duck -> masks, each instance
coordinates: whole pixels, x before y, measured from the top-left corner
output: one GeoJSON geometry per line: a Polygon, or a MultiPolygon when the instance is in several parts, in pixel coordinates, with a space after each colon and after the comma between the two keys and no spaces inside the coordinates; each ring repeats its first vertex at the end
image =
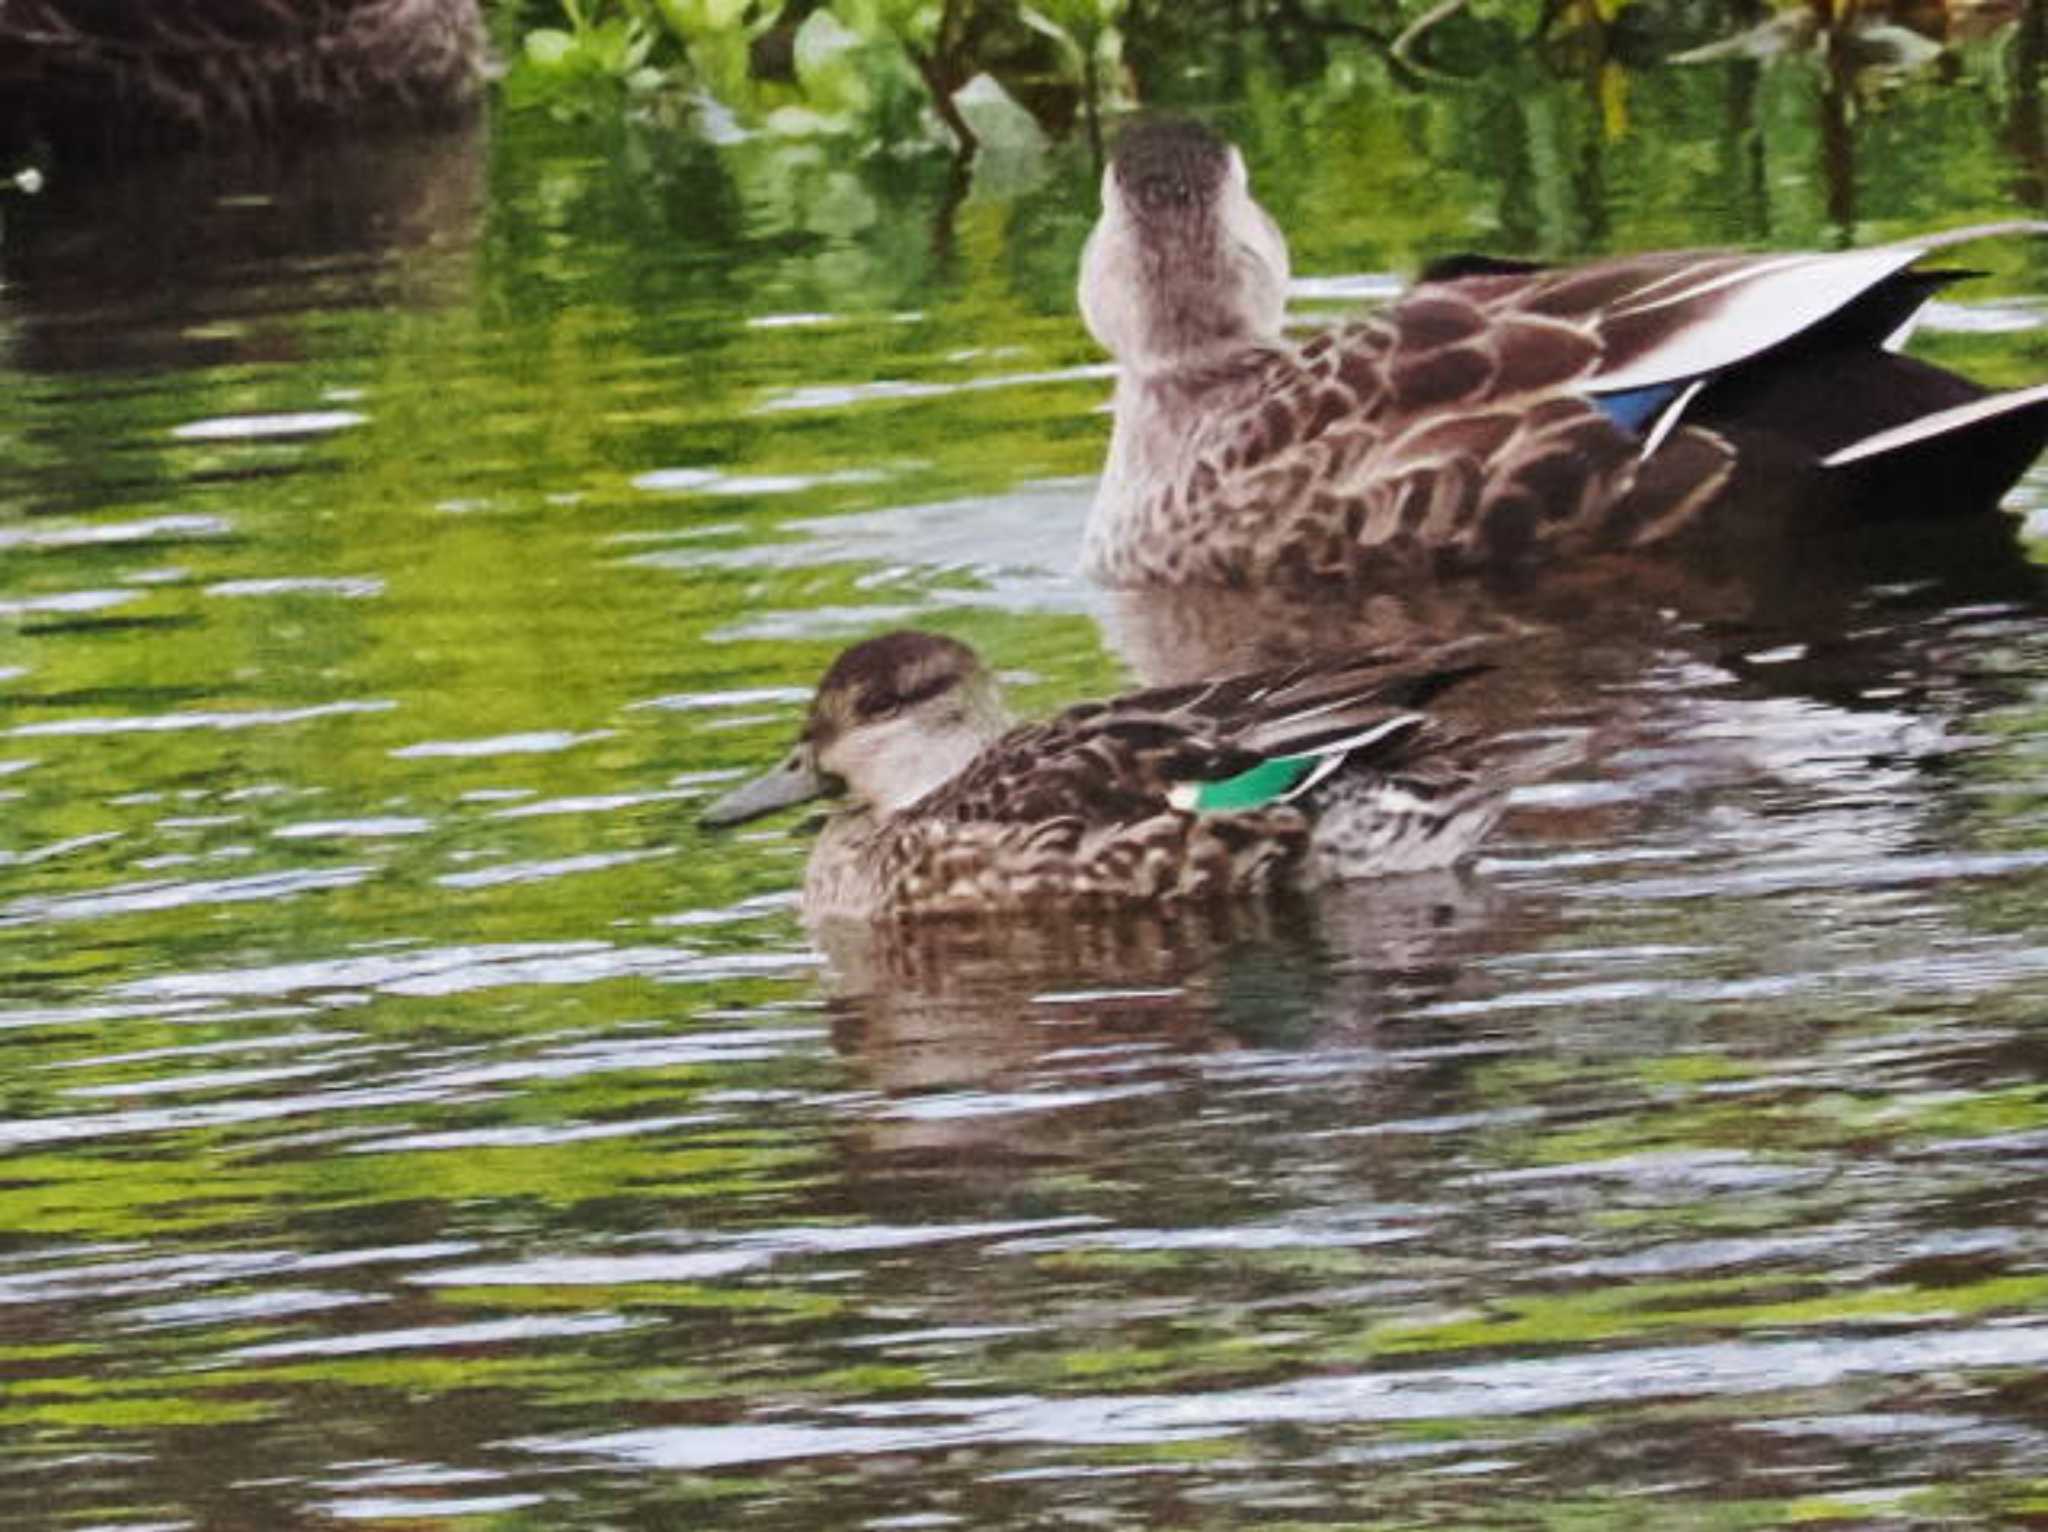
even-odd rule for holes
{"type": "Polygon", "coordinates": [[[487,38],[479,0],[327,0],[299,7],[270,0],[150,0],[149,4],[109,5],[102,0],[9,0],[0,6],[0,143],[47,143],[61,154],[90,158],[132,149],[266,141],[277,132],[315,128],[379,128],[453,120],[470,114],[480,103],[487,76],[487,38]]]}
{"type": "Polygon", "coordinates": [[[1490,667],[1463,644],[1412,657],[1371,650],[1077,704],[1042,722],[1013,722],[996,678],[968,644],[930,632],[900,629],[849,647],[822,675],[796,743],[775,767],[710,803],[698,821],[722,829],[819,797],[834,800],[807,863],[800,903],[807,922],[958,915],[1078,906],[1178,909],[1374,876],[1446,869],[1465,861],[1502,814],[1511,787],[1551,763],[1488,767],[1470,761],[1466,740],[1422,709],[1439,694],[1490,667]]]}
{"type": "Polygon", "coordinates": [[[1982,225],[1838,253],[1685,251],[1624,255],[1565,268],[1473,255],[1440,260],[1385,310],[1296,341],[1283,330],[1290,255],[1282,230],[1252,196],[1243,154],[1203,124],[1179,117],[1139,117],[1119,135],[1101,179],[1102,211],[1084,246],[1077,285],[1081,318],[1117,364],[1111,442],[1084,536],[1083,569],[1108,587],[1396,585],[1422,577],[1533,571],[1562,562],[1708,545],[1720,550],[1896,518],[1950,518],[1990,509],[2048,443],[2048,384],[1998,393],[1897,350],[1929,296],[1964,273],[1915,263],[1971,239],[2048,233],[2044,222],[1982,225]]]}

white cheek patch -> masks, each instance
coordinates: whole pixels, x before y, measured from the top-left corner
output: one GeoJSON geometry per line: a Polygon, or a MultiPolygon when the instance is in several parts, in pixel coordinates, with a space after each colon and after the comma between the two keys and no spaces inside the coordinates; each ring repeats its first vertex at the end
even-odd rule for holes
{"type": "Polygon", "coordinates": [[[847,780],[853,797],[885,815],[908,807],[956,775],[980,751],[981,741],[957,719],[953,727],[934,727],[930,715],[889,718],[860,726],[838,739],[819,761],[820,768],[847,780]]]}

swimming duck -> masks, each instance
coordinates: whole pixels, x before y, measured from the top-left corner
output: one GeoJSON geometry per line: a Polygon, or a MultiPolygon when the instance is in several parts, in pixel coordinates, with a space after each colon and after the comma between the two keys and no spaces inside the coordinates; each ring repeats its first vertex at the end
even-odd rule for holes
{"type": "Polygon", "coordinates": [[[1285,237],[1252,197],[1240,152],[1198,123],[1145,118],[1123,132],[1102,180],[1103,209],[1082,256],[1078,301],[1087,327],[1119,364],[1112,443],[1085,539],[1088,572],[1109,585],[1396,581],[1418,574],[1452,574],[1884,515],[1943,515],[1989,508],[2048,442],[2048,385],[2000,394],[1892,350],[1929,294],[1961,272],[1913,269],[1923,254],[1993,234],[2048,232],[2044,223],[1983,226],[1839,254],[1658,252],[1557,269],[1471,256],[1442,262],[1386,311],[1294,344],[1281,333],[1289,263],[1285,237]]]}
{"type": "Polygon", "coordinates": [[[1077,705],[1042,723],[1012,724],[995,679],[969,646],[928,632],[898,631],[853,646],[822,678],[796,745],[776,768],[709,805],[700,822],[726,826],[824,795],[843,800],[825,824],[807,867],[803,898],[807,919],[970,913],[1055,903],[1182,905],[1370,875],[1444,868],[1464,859],[1501,814],[1509,781],[1484,780],[1453,760],[1461,743],[1419,711],[1436,694],[1485,668],[1460,648],[1392,665],[1384,653],[1317,661],[1077,705]]]}
{"type": "Polygon", "coordinates": [[[41,141],[87,156],[140,147],[249,140],[306,127],[390,126],[455,118],[479,103],[486,83],[486,33],[478,0],[323,0],[317,5],[280,4],[278,0],[154,0],[141,4],[107,4],[105,0],[5,0],[0,5],[0,146],[41,141]]]}

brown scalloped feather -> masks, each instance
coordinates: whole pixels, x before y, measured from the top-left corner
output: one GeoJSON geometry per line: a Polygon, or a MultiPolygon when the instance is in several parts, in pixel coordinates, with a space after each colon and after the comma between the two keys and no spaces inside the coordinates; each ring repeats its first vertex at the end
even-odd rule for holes
{"type": "MultiPolygon", "coordinates": [[[[1120,542],[1143,544],[1143,556],[1112,554],[1096,561],[1111,582],[1147,578],[1230,584],[1291,580],[1399,578],[1403,573],[1451,573],[1615,541],[1622,528],[1602,525],[1602,513],[1625,502],[1638,471],[1637,445],[1588,402],[1559,392],[1593,374],[1603,353],[1594,337],[1553,320],[1519,315],[1483,327],[1477,306],[1426,293],[1395,308],[1382,321],[1321,336],[1296,359],[1271,351],[1249,362],[1242,376],[1199,379],[1185,403],[1192,423],[1182,479],[1148,486],[1135,528],[1120,542]]],[[[1719,488],[1725,464],[1715,460],[1704,488],[1719,488]]]]}

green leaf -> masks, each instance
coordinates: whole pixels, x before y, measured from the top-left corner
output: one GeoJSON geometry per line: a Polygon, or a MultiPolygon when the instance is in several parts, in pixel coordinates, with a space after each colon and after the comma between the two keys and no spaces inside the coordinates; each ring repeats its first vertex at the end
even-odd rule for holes
{"type": "Polygon", "coordinates": [[[524,46],[527,59],[535,65],[546,68],[560,67],[578,51],[577,40],[567,31],[543,28],[531,31],[526,35],[524,46]]]}
{"type": "Polygon", "coordinates": [[[726,31],[742,25],[748,9],[748,0],[658,0],[659,10],[671,29],[686,40],[693,41],[710,33],[726,31]]]}
{"type": "Polygon", "coordinates": [[[815,99],[829,95],[833,106],[851,107],[865,103],[868,94],[857,59],[864,40],[828,9],[820,9],[808,17],[799,28],[794,39],[793,58],[795,74],[807,93],[815,99]]]}

